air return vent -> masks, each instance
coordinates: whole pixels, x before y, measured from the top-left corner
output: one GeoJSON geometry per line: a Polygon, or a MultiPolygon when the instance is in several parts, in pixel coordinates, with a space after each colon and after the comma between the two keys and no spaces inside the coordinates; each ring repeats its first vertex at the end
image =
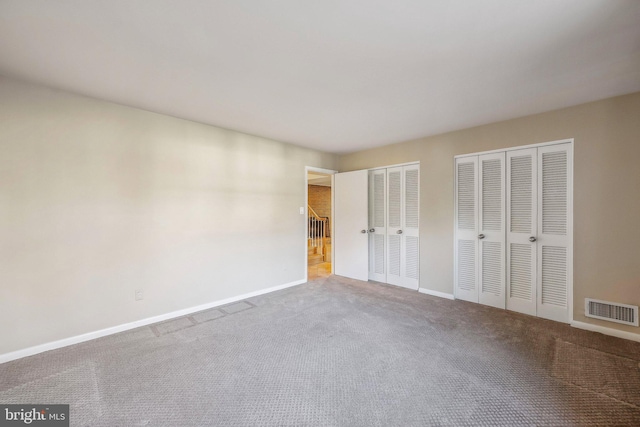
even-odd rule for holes
{"type": "Polygon", "coordinates": [[[639,326],[638,317],[638,306],[615,303],[587,298],[585,300],[585,315],[588,317],[634,326],[639,326]]]}

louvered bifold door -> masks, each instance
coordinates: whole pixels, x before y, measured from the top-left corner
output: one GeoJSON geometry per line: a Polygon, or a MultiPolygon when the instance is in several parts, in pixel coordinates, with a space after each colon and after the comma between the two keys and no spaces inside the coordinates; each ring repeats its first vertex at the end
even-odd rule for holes
{"type": "Polygon", "coordinates": [[[419,173],[419,165],[403,166],[403,188],[402,224],[401,245],[401,266],[402,286],[406,287],[410,289],[418,290],[419,286],[419,182],[420,178],[419,173]]]}
{"type": "Polygon", "coordinates": [[[381,282],[386,282],[385,249],[386,227],[386,203],[386,169],[369,171],[369,279],[381,282]]]}
{"type": "Polygon", "coordinates": [[[479,155],[478,162],[479,172],[478,176],[479,184],[478,210],[479,216],[478,223],[479,229],[478,242],[478,277],[479,303],[505,309],[505,238],[505,153],[479,155]]]}
{"type": "Polygon", "coordinates": [[[572,157],[571,144],[562,144],[538,148],[538,188],[539,200],[538,204],[537,269],[537,316],[552,320],[569,323],[568,310],[570,302],[569,289],[572,278],[572,157]]]}
{"type": "Polygon", "coordinates": [[[537,148],[520,150],[508,151],[506,155],[507,171],[506,187],[507,209],[506,213],[507,229],[506,255],[507,309],[536,316],[536,267],[537,205],[537,148]]]}
{"type": "Polygon", "coordinates": [[[386,282],[395,285],[402,286],[403,282],[401,269],[402,227],[403,206],[402,198],[403,188],[402,167],[387,168],[387,229],[386,268],[387,277],[386,282]]]}
{"type": "Polygon", "coordinates": [[[455,166],[455,227],[456,231],[454,255],[454,290],[456,299],[478,302],[478,270],[477,265],[478,243],[478,228],[477,224],[478,214],[478,187],[477,174],[478,156],[456,159],[455,166]]]}

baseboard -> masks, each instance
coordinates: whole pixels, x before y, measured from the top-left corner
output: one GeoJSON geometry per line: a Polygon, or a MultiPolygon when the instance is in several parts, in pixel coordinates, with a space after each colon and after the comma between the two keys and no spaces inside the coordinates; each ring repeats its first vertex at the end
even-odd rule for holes
{"type": "Polygon", "coordinates": [[[607,335],[630,340],[640,342],[640,334],[633,333],[593,324],[583,322],[575,321],[571,321],[570,325],[577,328],[601,333],[607,335]]]}
{"type": "Polygon", "coordinates": [[[424,288],[420,288],[417,290],[421,293],[434,296],[443,298],[453,300],[455,299],[453,294],[445,293],[424,288]]]}
{"type": "Polygon", "coordinates": [[[7,353],[0,355],[0,364],[48,351],[80,343],[140,327],[159,322],[183,316],[208,309],[224,305],[249,298],[273,292],[305,283],[307,281],[303,279],[253,292],[248,293],[200,305],[159,315],[124,324],[55,341],[7,353]]]}

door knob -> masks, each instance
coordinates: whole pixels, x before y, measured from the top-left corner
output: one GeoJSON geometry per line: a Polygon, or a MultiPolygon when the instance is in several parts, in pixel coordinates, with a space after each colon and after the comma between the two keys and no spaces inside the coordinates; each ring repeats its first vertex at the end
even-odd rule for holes
{"type": "Polygon", "coordinates": [[[479,239],[481,240],[485,238],[485,235],[483,234],[479,234],[478,236],[478,240],[479,239]]]}
{"type": "Polygon", "coordinates": [[[400,234],[404,233],[403,232],[402,230],[399,230],[395,233],[400,234]]]}
{"type": "Polygon", "coordinates": [[[534,241],[535,243],[537,239],[535,238],[537,237],[532,236],[529,238],[529,241],[533,243],[534,241]]]}
{"type": "Polygon", "coordinates": [[[360,231],[362,232],[361,233],[365,234],[368,232],[366,231],[368,230],[364,229],[360,231]]]}
{"type": "Polygon", "coordinates": [[[370,233],[374,233],[375,232],[375,228],[370,228],[369,231],[370,233]]]}

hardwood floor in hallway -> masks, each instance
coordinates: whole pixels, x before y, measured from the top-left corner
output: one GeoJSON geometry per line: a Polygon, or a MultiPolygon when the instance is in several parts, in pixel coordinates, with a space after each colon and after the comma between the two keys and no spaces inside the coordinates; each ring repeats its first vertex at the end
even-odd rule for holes
{"type": "Polygon", "coordinates": [[[321,278],[325,278],[331,275],[331,262],[324,262],[318,264],[312,265],[308,265],[308,281],[315,280],[321,278]]]}

